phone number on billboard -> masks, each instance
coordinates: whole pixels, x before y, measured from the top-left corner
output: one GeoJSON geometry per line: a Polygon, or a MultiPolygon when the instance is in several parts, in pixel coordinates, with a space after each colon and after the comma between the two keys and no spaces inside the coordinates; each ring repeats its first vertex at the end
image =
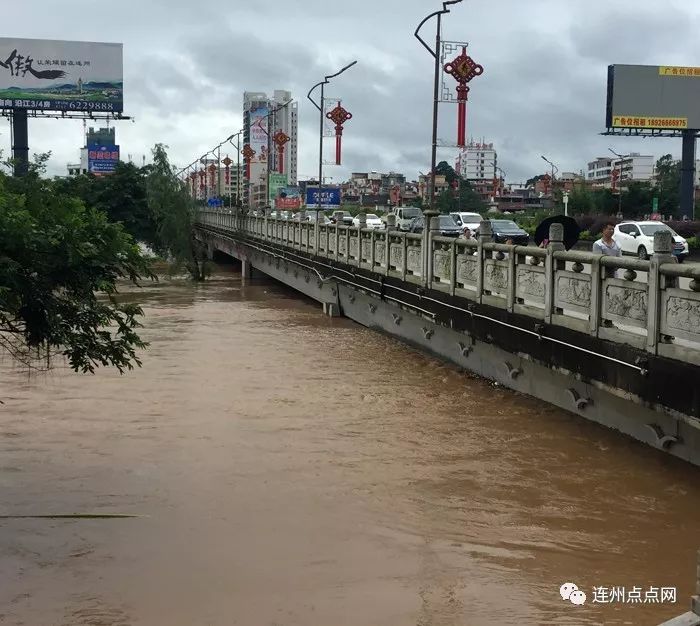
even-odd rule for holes
{"type": "Polygon", "coordinates": [[[122,107],[112,102],[105,102],[75,101],[71,102],[63,101],[41,101],[16,99],[14,100],[0,100],[0,106],[7,108],[21,108],[41,110],[54,110],[101,111],[120,112],[122,107]]]}
{"type": "Polygon", "coordinates": [[[684,129],[688,128],[688,122],[687,118],[669,118],[647,117],[619,116],[614,116],[613,121],[613,127],[647,128],[680,129],[684,129]]]}

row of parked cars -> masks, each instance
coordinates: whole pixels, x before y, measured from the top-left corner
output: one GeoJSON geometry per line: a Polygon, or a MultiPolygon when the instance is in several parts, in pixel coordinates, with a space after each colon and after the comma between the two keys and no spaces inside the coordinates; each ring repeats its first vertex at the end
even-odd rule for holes
{"type": "MultiPolygon", "coordinates": [[[[660,230],[667,230],[671,232],[674,242],[673,252],[681,262],[689,253],[687,241],[676,233],[667,225],[658,221],[626,221],[616,225],[613,237],[621,249],[623,254],[634,255],[641,259],[648,259],[653,253],[654,234],[660,230]]],[[[439,226],[438,231],[441,236],[456,237],[463,235],[465,228],[469,228],[473,237],[478,237],[479,225],[484,218],[479,213],[467,212],[454,212],[438,216],[439,226]]],[[[513,220],[503,219],[490,219],[495,243],[504,243],[510,240],[517,245],[528,245],[530,238],[527,232],[518,226],[513,220]]],[[[416,233],[422,233],[425,227],[424,218],[421,209],[414,207],[394,207],[391,212],[396,218],[396,228],[401,231],[416,233]]],[[[337,210],[330,215],[314,210],[306,210],[302,221],[315,223],[317,212],[319,221],[323,225],[340,223],[348,226],[359,227],[359,217],[353,217],[349,211],[337,210]]],[[[386,219],[370,213],[366,215],[366,227],[372,229],[386,229],[386,219]]],[[[269,216],[298,221],[300,213],[282,210],[272,212],[269,216]]]]}
{"type": "MultiPolygon", "coordinates": [[[[473,235],[477,236],[479,225],[484,218],[479,214],[467,212],[455,212],[438,216],[439,226],[438,231],[441,236],[457,237],[463,234],[465,228],[469,228],[473,235]]],[[[527,245],[529,238],[528,233],[522,229],[512,220],[492,219],[491,223],[495,242],[504,243],[509,239],[518,245],[527,245]]],[[[401,231],[416,233],[422,233],[425,227],[423,214],[421,209],[413,207],[397,207],[392,210],[392,214],[396,217],[396,228],[401,231]]],[[[330,216],[316,210],[306,210],[303,215],[302,221],[315,223],[318,215],[319,224],[323,225],[340,223],[348,226],[359,227],[359,217],[354,217],[347,211],[338,210],[333,212],[330,216]]],[[[386,218],[381,218],[375,214],[369,213],[366,217],[366,228],[373,229],[386,229],[386,218]]],[[[300,214],[288,211],[273,211],[269,217],[298,221],[300,214]]]]}

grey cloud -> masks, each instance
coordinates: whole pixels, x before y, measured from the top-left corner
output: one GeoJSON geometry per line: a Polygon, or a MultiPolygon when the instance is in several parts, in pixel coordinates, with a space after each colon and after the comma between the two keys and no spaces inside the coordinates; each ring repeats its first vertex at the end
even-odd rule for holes
{"type": "MultiPolygon", "coordinates": [[[[22,32],[5,33],[12,36],[124,41],[127,114],[136,117],[138,123],[117,125],[123,153],[144,154],[156,141],[170,144],[172,161],[186,163],[240,127],[243,91],[291,90],[300,107],[299,171],[310,175],[316,170],[318,113],[306,100],[306,91],[325,74],[356,58],[359,64],[333,82],[327,93],[341,98],[355,117],[345,126],[343,168],[328,168],[331,176],[344,177],[352,170],[403,170],[410,179],[429,168],[432,83],[431,60],[412,35],[424,15],[441,7],[441,0],[356,0],[350,5],[329,4],[324,0],[270,0],[266,3],[218,0],[200,3],[182,0],[124,0],[106,23],[99,12],[86,11],[84,1],[64,0],[59,11],[51,0],[29,0],[4,8],[5,24],[23,24],[22,32]]],[[[683,0],[619,0],[609,5],[582,0],[493,0],[487,4],[470,0],[454,7],[444,23],[446,39],[469,39],[471,55],[487,69],[485,75],[473,81],[469,104],[468,133],[495,143],[501,164],[512,180],[525,179],[545,169],[540,154],[546,154],[564,170],[578,170],[608,147],[652,153],[678,152],[677,143],[600,137],[604,122],[606,66],[615,62],[697,64],[700,46],[693,34],[697,30],[700,5],[683,0]]],[[[57,173],[78,156],[79,128],[56,120],[31,125],[32,150],[54,149],[53,169],[57,173]]],[[[441,108],[440,138],[454,141],[456,107],[444,104],[441,108]]],[[[456,149],[439,149],[439,158],[454,162],[456,149]]],[[[0,127],[0,139],[8,145],[9,130],[0,127]]],[[[425,37],[434,37],[433,23],[426,26],[425,37]]]]}

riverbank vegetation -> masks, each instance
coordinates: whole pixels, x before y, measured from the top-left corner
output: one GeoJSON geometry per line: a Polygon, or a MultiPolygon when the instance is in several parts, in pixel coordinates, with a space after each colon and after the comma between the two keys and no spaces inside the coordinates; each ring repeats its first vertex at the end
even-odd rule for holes
{"type": "Polygon", "coordinates": [[[0,168],[0,356],[5,355],[32,369],[49,369],[55,356],[62,356],[75,371],[92,372],[99,366],[114,366],[121,372],[141,364],[137,352],[147,346],[137,332],[143,312],[137,304],[118,301],[118,286],[125,281],[138,286],[144,279],[154,279],[153,260],[167,258],[171,267],[184,266],[193,279],[202,280],[206,273],[202,253],[192,236],[195,208],[182,184],[176,179],[168,160],[165,146],[158,145],[153,149],[154,164],[139,168],[129,163],[120,163],[113,175],[98,177],[88,174],[66,179],[46,177],[45,166],[48,155],[38,156],[25,177],[15,178],[10,175],[11,163],[5,161],[0,168]],[[147,254],[143,248],[151,249],[156,256],[147,254]]]}

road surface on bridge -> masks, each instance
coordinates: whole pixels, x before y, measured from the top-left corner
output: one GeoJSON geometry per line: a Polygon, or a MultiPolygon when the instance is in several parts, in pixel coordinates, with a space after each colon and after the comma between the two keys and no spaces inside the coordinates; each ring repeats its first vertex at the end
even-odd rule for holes
{"type": "Polygon", "coordinates": [[[208,625],[361,626],[576,624],[655,624],[684,611],[693,586],[700,494],[697,469],[565,412],[469,376],[350,321],[322,316],[319,306],[274,283],[262,280],[245,285],[229,268],[203,285],[166,281],[129,294],[146,308],[144,337],[151,342],[142,369],[122,376],[110,370],[82,377],[61,369],[34,377],[1,363],[0,483],[3,515],[89,513],[138,515],[130,519],[0,519],[0,624],[208,625]],[[593,604],[593,586],[677,587],[678,604],[593,604]],[[562,601],[558,587],[572,581],[590,595],[584,607],[562,601]]]}

